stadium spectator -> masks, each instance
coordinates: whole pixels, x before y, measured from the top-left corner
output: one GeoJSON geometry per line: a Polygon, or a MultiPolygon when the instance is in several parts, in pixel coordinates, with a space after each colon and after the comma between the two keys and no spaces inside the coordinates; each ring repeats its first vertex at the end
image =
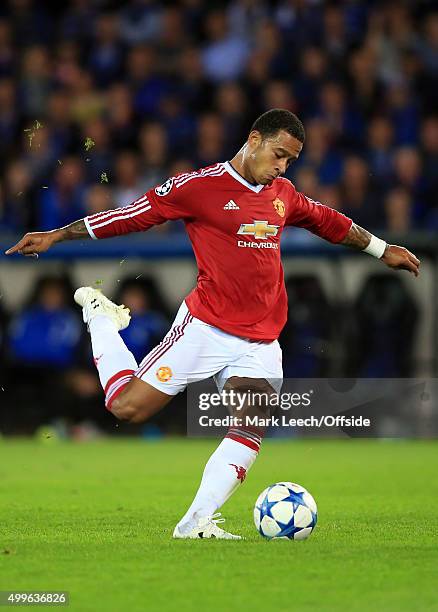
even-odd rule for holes
{"type": "Polygon", "coordinates": [[[159,3],[153,1],[151,2],[143,0],[133,0],[121,11],[121,34],[124,41],[129,45],[133,45],[154,40],[158,38],[161,27],[162,19],[162,9],[159,3]]]}
{"type": "Polygon", "coordinates": [[[350,376],[357,377],[395,378],[412,376],[413,364],[413,348],[414,336],[418,321],[418,308],[412,297],[399,277],[382,274],[376,274],[367,278],[358,296],[353,310],[354,316],[347,343],[347,370],[350,376]]]}
{"type": "Polygon", "coordinates": [[[66,89],[56,89],[49,96],[45,113],[42,115],[44,123],[50,122],[51,130],[51,146],[53,147],[54,157],[60,159],[65,155],[77,148],[78,142],[77,126],[73,123],[71,115],[71,99],[66,89]]]}
{"type": "Polygon", "coordinates": [[[225,148],[225,128],[223,119],[220,115],[213,113],[207,113],[200,116],[198,123],[197,138],[197,147],[196,145],[197,155],[196,164],[198,167],[207,166],[216,162],[217,159],[223,159],[227,157],[227,152],[225,148]]]}
{"type": "Polygon", "coordinates": [[[104,97],[95,87],[92,75],[86,70],[78,66],[73,65],[68,75],[68,82],[72,99],[72,118],[77,122],[82,124],[96,120],[101,116],[105,108],[104,97]]]}
{"type": "Polygon", "coordinates": [[[139,160],[137,155],[130,151],[123,151],[116,157],[114,170],[115,186],[113,190],[113,198],[117,206],[124,206],[128,205],[138,198],[140,194],[146,190],[144,185],[141,180],[139,170],[139,160]]]}
{"type": "Polygon", "coordinates": [[[283,369],[285,377],[317,377],[327,375],[329,348],[330,341],[333,334],[333,314],[332,309],[317,277],[310,275],[289,277],[286,282],[289,305],[287,322],[281,336],[281,342],[283,347],[283,369]]]}
{"type": "Polygon", "coordinates": [[[347,98],[345,89],[340,83],[333,81],[329,81],[321,87],[319,95],[319,110],[318,115],[329,129],[332,139],[333,144],[337,147],[351,150],[360,146],[363,136],[364,125],[360,112],[347,104],[347,98]]]}
{"type": "Polygon", "coordinates": [[[10,230],[17,231],[19,228],[32,226],[35,222],[34,215],[36,211],[34,206],[35,196],[35,192],[32,188],[32,179],[28,167],[21,159],[9,162],[11,163],[7,166],[3,184],[2,203],[2,212],[0,212],[0,226],[5,230],[10,230]]]}
{"type": "Polygon", "coordinates": [[[54,24],[43,6],[37,5],[31,0],[10,0],[9,5],[9,18],[12,24],[17,43],[23,47],[36,44],[49,44],[53,33],[52,25],[54,24]]]}
{"type": "Polygon", "coordinates": [[[300,165],[306,165],[312,168],[316,172],[319,182],[323,184],[332,184],[339,181],[342,173],[342,169],[343,161],[342,154],[332,147],[331,143],[332,139],[329,127],[319,118],[315,118],[307,123],[306,130],[306,146],[298,164],[293,165],[290,170],[292,174],[299,169],[300,165]]]}
{"type": "Polygon", "coordinates": [[[419,56],[427,73],[436,78],[438,74],[438,13],[436,12],[426,16],[423,26],[424,37],[419,37],[417,47],[419,56]]]}
{"type": "Polygon", "coordinates": [[[341,210],[342,208],[341,189],[336,185],[321,185],[318,190],[316,199],[327,204],[327,205],[336,210],[341,210]]]}
{"type": "Polygon", "coordinates": [[[363,116],[368,117],[378,112],[383,111],[382,102],[382,84],[378,77],[378,55],[373,47],[369,46],[362,46],[355,50],[346,57],[348,76],[350,81],[351,93],[350,95],[352,103],[362,112],[363,116]]]}
{"type": "Polygon", "coordinates": [[[291,85],[287,82],[278,80],[272,80],[267,83],[263,93],[263,110],[268,110],[271,108],[284,108],[293,112],[297,112],[298,105],[293,93],[291,85]]]}
{"type": "Polygon", "coordinates": [[[393,152],[393,135],[394,131],[391,122],[384,116],[376,116],[369,122],[367,132],[367,143],[368,147],[367,156],[370,172],[374,179],[384,188],[391,179],[393,168],[392,164],[393,152]]]}
{"type": "Polygon", "coordinates": [[[410,193],[405,189],[399,187],[390,191],[387,195],[385,200],[386,226],[392,232],[403,234],[407,232],[411,226],[413,213],[413,203],[410,193]]]}
{"type": "MultiPolygon", "coordinates": [[[[247,124],[248,102],[244,89],[237,82],[228,82],[219,86],[216,92],[215,103],[215,108],[219,115],[222,116],[224,123],[226,146],[228,151],[233,151],[238,147],[249,127],[247,124]]],[[[275,105],[276,108],[281,105],[275,105]]]]}
{"type": "Polygon", "coordinates": [[[117,150],[128,148],[134,148],[136,145],[138,120],[134,112],[132,94],[131,90],[122,82],[116,82],[107,90],[107,98],[105,112],[105,120],[111,135],[111,142],[113,147],[117,150]]]}
{"type": "Polygon", "coordinates": [[[169,94],[172,88],[170,80],[167,76],[161,74],[158,70],[158,58],[154,47],[143,45],[132,48],[129,52],[127,58],[127,83],[133,92],[134,98],[134,107],[137,113],[142,117],[156,116],[159,112],[160,107],[160,103],[165,95],[169,94]]]}
{"type": "Polygon", "coordinates": [[[172,143],[172,156],[184,153],[193,141],[193,135],[196,128],[196,121],[192,113],[190,108],[185,108],[180,97],[173,93],[163,97],[159,115],[161,124],[164,128],[166,132],[166,140],[172,143]]]}
{"type": "Polygon", "coordinates": [[[0,159],[3,164],[8,158],[7,152],[14,147],[18,133],[20,118],[19,109],[17,104],[16,91],[16,86],[12,78],[5,77],[0,80],[0,140],[1,138],[0,159]]]}
{"type": "Polygon", "coordinates": [[[114,153],[109,132],[105,123],[101,117],[96,117],[84,123],[81,134],[81,139],[82,157],[85,157],[87,175],[87,179],[92,182],[102,182],[105,177],[109,178],[113,172],[114,153]]]}
{"type": "Polygon", "coordinates": [[[427,203],[432,206],[438,190],[438,174],[437,170],[438,166],[438,117],[431,116],[424,120],[421,127],[421,142],[423,158],[423,172],[425,184],[427,203]]]}
{"type": "Polygon", "coordinates": [[[49,373],[53,369],[62,370],[74,364],[81,334],[81,330],[77,313],[71,305],[71,287],[66,280],[53,277],[43,277],[37,284],[34,291],[34,296],[27,307],[12,319],[9,327],[7,345],[11,360],[20,363],[23,367],[44,369],[49,367],[49,373]]]}
{"type": "Polygon", "coordinates": [[[38,225],[46,229],[50,229],[54,223],[63,226],[84,215],[85,211],[84,198],[85,185],[84,180],[84,170],[83,163],[78,159],[74,157],[68,157],[58,167],[55,172],[53,183],[48,186],[43,186],[39,200],[38,221],[38,225]]]}
{"type": "Polygon", "coordinates": [[[25,49],[23,56],[19,92],[22,111],[25,118],[29,119],[41,117],[45,112],[51,85],[52,77],[51,64],[48,49],[43,46],[33,46],[25,49]]]}
{"type": "Polygon", "coordinates": [[[96,6],[92,6],[89,2],[82,0],[73,0],[61,15],[59,19],[59,31],[63,39],[70,40],[76,40],[85,44],[91,38],[97,10],[96,6]]]}
{"type": "Polygon", "coordinates": [[[395,151],[394,158],[394,176],[396,184],[401,186],[408,190],[412,197],[414,202],[413,221],[420,223],[426,211],[425,184],[422,172],[422,161],[415,147],[402,147],[395,151]]]}
{"type": "Polygon", "coordinates": [[[54,61],[53,66],[53,73],[56,84],[59,87],[72,88],[80,70],[81,56],[81,47],[78,40],[68,40],[61,40],[53,50],[53,57],[54,61]]]}
{"type": "Polygon", "coordinates": [[[141,156],[141,162],[143,170],[142,177],[146,189],[165,180],[168,160],[167,141],[167,135],[162,125],[155,121],[154,123],[144,124],[140,131],[140,136],[139,141],[141,156]]]}
{"type": "MultiPolygon", "coordinates": [[[[72,305],[72,289],[70,281],[65,277],[52,276],[40,278],[33,289],[33,294],[25,307],[18,313],[13,315],[7,329],[5,366],[3,370],[4,388],[4,401],[14,409],[2,415],[2,427],[4,431],[14,431],[18,433],[33,433],[39,425],[49,423],[61,417],[74,418],[77,413],[84,417],[81,411],[89,407],[87,403],[77,401],[79,395],[73,395],[69,379],[76,369],[80,353],[80,344],[83,332],[77,311],[72,305]]],[[[86,394],[86,381],[82,380],[82,397],[86,394]]]]}
{"type": "MultiPolygon", "coordinates": [[[[4,363],[6,348],[6,342],[8,322],[8,316],[6,311],[3,305],[3,291],[0,286],[0,360],[4,363]]],[[[4,382],[6,376],[6,372],[4,370],[1,375],[0,382],[0,386],[2,381],[4,382]]]]}
{"type": "Polygon", "coordinates": [[[118,203],[114,201],[111,190],[109,187],[103,184],[96,184],[88,187],[84,196],[86,215],[99,213],[104,211],[114,207],[118,203]]]}
{"type": "Polygon", "coordinates": [[[280,27],[270,20],[261,20],[255,29],[255,39],[252,46],[255,50],[255,54],[252,55],[252,59],[256,58],[261,61],[262,65],[264,64],[267,70],[267,75],[265,81],[270,78],[277,79],[285,79],[290,78],[291,69],[292,67],[290,54],[288,52],[286,42],[280,27]]]}
{"type": "Polygon", "coordinates": [[[295,173],[295,177],[294,181],[297,188],[301,191],[305,193],[314,199],[318,199],[318,193],[320,189],[320,186],[318,181],[318,177],[314,169],[308,166],[303,166],[295,173]]]}
{"type": "Polygon", "coordinates": [[[319,92],[324,80],[330,77],[328,58],[320,47],[310,46],[306,46],[298,57],[299,67],[297,76],[294,80],[294,90],[300,105],[300,111],[304,117],[307,117],[316,115],[319,92]]]}
{"type": "Polygon", "coordinates": [[[187,45],[189,36],[187,31],[184,27],[184,17],[180,7],[170,6],[164,9],[161,18],[160,36],[157,41],[158,56],[160,63],[160,68],[164,73],[175,74],[177,68],[179,55],[182,49],[187,45]]]}
{"type": "Polygon", "coordinates": [[[5,18],[0,18],[0,79],[8,76],[12,76],[15,62],[15,55],[12,38],[12,30],[11,25],[5,18]]]}
{"type": "Polygon", "coordinates": [[[367,166],[364,160],[358,156],[350,155],[345,160],[341,184],[342,202],[342,211],[347,215],[352,215],[357,219],[357,223],[366,227],[375,228],[383,225],[382,220],[384,216],[382,208],[382,203],[377,194],[368,172],[367,166]]]}
{"type": "Polygon", "coordinates": [[[52,145],[52,135],[51,128],[42,124],[37,120],[25,128],[22,135],[23,155],[23,160],[26,164],[32,177],[33,186],[38,189],[47,184],[54,172],[56,160],[55,151],[52,145]]]}
{"type": "Polygon", "coordinates": [[[250,48],[249,41],[245,36],[239,35],[235,35],[230,29],[225,11],[215,10],[208,14],[205,21],[205,29],[208,42],[203,49],[202,60],[206,76],[214,81],[220,81],[236,79],[241,75],[245,67],[249,54],[250,48]]]}
{"type": "Polygon", "coordinates": [[[116,14],[112,13],[102,13],[94,22],[94,41],[89,53],[87,64],[93,75],[95,83],[100,88],[105,88],[121,76],[123,61],[123,48],[119,38],[119,21],[116,14]]]}
{"type": "Polygon", "coordinates": [[[121,332],[121,336],[129,349],[139,363],[161,340],[169,328],[169,322],[163,314],[163,303],[155,283],[150,279],[126,278],[122,284],[118,293],[117,299],[130,309],[131,319],[130,325],[121,332]]]}

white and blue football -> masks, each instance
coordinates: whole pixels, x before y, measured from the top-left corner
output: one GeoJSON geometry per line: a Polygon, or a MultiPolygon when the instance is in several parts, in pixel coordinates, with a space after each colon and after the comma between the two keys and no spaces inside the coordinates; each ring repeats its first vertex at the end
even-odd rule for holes
{"type": "Polygon", "coordinates": [[[279,482],[268,487],[261,493],[257,499],[254,510],[254,520],[256,528],[261,535],[268,539],[278,539],[303,540],[309,537],[317,523],[317,505],[311,494],[303,487],[295,483],[287,482],[279,482]]]}

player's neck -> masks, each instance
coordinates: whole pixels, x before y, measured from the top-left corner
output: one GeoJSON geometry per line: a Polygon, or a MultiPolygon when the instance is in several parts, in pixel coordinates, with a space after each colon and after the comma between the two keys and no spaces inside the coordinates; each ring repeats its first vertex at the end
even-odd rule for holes
{"type": "Polygon", "coordinates": [[[248,167],[248,164],[245,163],[245,157],[246,149],[245,144],[234,157],[229,161],[234,170],[240,174],[247,182],[253,185],[257,185],[257,182],[252,175],[248,167]]]}

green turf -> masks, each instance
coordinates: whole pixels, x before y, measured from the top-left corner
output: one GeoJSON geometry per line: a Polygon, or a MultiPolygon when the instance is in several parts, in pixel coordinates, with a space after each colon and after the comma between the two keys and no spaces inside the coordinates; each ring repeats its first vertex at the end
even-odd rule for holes
{"type": "Polygon", "coordinates": [[[438,523],[437,442],[336,441],[265,442],[262,453],[244,485],[223,508],[230,530],[245,535],[246,541],[173,541],[170,536],[174,525],[192,498],[203,466],[215,444],[207,441],[172,440],[151,443],[135,439],[81,443],[0,441],[0,590],[69,590],[71,599],[70,609],[95,611],[172,610],[353,610],[438,610],[437,588],[438,550],[438,523]],[[265,541],[256,533],[252,520],[252,506],[259,492],[269,484],[279,480],[293,480],[307,487],[318,502],[319,520],[314,534],[305,542],[265,541]]]}

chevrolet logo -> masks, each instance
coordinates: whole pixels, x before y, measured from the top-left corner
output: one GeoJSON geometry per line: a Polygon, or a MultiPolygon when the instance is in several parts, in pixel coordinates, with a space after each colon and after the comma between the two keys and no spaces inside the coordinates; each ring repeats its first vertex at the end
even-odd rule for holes
{"type": "Polygon", "coordinates": [[[241,224],[237,234],[244,235],[253,235],[257,239],[266,239],[271,236],[276,236],[278,232],[280,226],[274,225],[269,225],[267,220],[256,220],[251,224],[241,224]]]}

